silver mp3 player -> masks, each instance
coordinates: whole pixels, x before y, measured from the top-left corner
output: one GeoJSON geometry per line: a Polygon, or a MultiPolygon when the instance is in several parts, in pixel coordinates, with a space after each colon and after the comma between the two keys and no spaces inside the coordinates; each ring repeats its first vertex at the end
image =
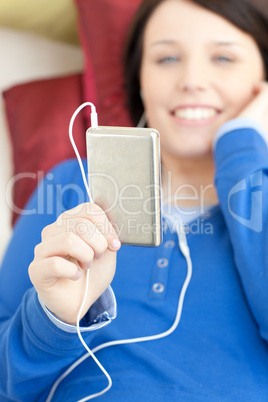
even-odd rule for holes
{"type": "Polygon", "coordinates": [[[93,200],[97,204],[104,210],[117,233],[120,240],[123,244],[151,246],[158,246],[162,240],[160,193],[160,142],[158,130],[146,128],[101,127],[89,128],[86,133],[87,141],[87,157],[89,186],[93,200]]]}

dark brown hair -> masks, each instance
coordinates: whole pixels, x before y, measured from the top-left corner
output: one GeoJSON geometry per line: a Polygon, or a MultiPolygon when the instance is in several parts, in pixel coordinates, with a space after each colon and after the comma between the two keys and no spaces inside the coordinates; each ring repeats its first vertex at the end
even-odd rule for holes
{"type": "MultiPolygon", "coordinates": [[[[266,11],[262,5],[261,0],[188,0],[223,17],[243,31],[249,34],[255,41],[259,48],[263,58],[265,69],[265,79],[268,80],[268,15],[263,13],[266,11]]],[[[143,106],[140,94],[140,72],[142,57],[144,32],[147,22],[154,11],[160,4],[167,0],[143,0],[135,16],[127,39],[125,53],[124,63],[125,81],[127,100],[127,106],[131,116],[134,125],[136,125],[143,113],[143,106]]]]}

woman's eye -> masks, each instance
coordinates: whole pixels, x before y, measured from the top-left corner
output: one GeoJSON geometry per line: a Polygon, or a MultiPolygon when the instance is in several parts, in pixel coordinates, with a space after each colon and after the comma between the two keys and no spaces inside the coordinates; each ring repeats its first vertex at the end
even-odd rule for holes
{"type": "Polygon", "coordinates": [[[218,56],[214,58],[215,61],[221,63],[231,63],[235,61],[231,58],[227,56],[218,56]]]}
{"type": "Polygon", "coordinates": [[[157,61],[158,64],[169,64],[174,63],[180,60],[179,59],[179,58],[175,56],[168,56],[160,58],[157,61]]]}

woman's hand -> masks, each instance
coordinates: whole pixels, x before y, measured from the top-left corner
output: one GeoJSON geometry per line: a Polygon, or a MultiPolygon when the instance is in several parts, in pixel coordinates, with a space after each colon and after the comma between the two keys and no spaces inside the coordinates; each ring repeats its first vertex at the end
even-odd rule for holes
{"type": "Polygon", "coordinates": [[[268,143],[268,83],[263,81],[256,90],[256,95],[253,99],[242,111],[237,117],[248,118],[252,119],[259,123],[263,128],[266,134],[266,138],[268,143]]]}
{"type": "Polygon", "coordinates": [[[82,316],[83,317],[90,307],[108,287],[112,280],[115,273],[116,263],[116,252],[121,245],[111,224],[102,209],[95,204],[85,203],[62,214],[56,222],[44,228],[41,243],[36,246],[34,259],[29,268],[30,278],[42,301],[51,312],[61,320],[70,324],[75,324],[78,312],[83,299],[85,287],[86,271],[90,266],[88,296],[82,316]]]}

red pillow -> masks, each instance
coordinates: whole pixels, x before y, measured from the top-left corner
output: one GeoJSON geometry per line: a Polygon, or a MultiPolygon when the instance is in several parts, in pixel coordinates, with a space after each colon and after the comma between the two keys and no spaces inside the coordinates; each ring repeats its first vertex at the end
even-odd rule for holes
{"type": "MultiPolygon", "coordinates": [[[[13,147],[14,171],[13,202],[13,224],[39,181],[47,171],[57,163],[68,158],[76,157],[68,137],[68,129],[70,118],[78,106],[83,103],[82,84],[82,78],[80,74],[63,77],[43,80],[14,86],[4,92],[4,98],[8,123],[13,147]]],[[[86,126],[84,116],[89,111],[86,107],[77,117],[74,127],[74,136],[81,155],[85,157],[85,134],[86,126]]]]}
{"type": "Polygon", "coordinates": [[[96,104],[98,115],[100,125],[123,126],[131,126],[132,124],[127,110],[125,104],[125,94],[124,90],[122,62],[124,43],[128,28],[141,0],[98,0],[94,1],[82,0],[76,0],[78,10],[79,26],[79,31],[86,61],[84,77],[84,98],[89,101],[91,93],[90,82],[92,72],[93,70],[94,82],[96,89],[96,104]]]}

